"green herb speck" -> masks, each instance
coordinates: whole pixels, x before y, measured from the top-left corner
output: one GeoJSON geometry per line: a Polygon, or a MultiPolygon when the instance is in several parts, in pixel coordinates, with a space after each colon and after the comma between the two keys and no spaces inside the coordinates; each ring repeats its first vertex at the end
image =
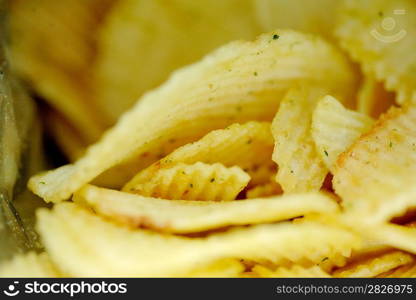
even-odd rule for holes
{"type": "Polygon", "coordinates": [[[189,185],[191,189],[192,188],[193,188],[194,185],[192,183],[189,185]]]}
{"type": "Polygon", "coordinates": [[[211,178],[210,182],[212,183],[215,182],[215,178],[211,178]]]}
{"type": "Polygon", "coordinates": [[[328,158],[329,155],[327,151],[325,150],[324,149],[324,153],[328,158]]]}
{"type": "Polygon", "coordinates": [[[258,76],[258,73],[256,72],[252,73],[255,75],[253,76],[258,76]]]}
{"type": "Polygon", "coordinates": [[[275,34],[273,36],[273,40],[277,40],[281,37],[279,35],[275,34]]]}

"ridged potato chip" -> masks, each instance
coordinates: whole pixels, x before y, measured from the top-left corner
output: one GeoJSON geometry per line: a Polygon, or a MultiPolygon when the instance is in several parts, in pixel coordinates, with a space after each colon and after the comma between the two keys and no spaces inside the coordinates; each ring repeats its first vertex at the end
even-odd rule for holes
{"type": "Polygon", "coordinates": [[[378,256],[371,257],[364,260],[353,263],[335,271],[332,276],[336,277],[345,278],[372,278],[389,271],[412,262],[414,261],[414,257],[407,253],[400,251],[392,251],[378,256]]]}
{"type": "Polygon", "coordinates": [[[416,170],[416,107],[412,105],[398,109],[393,108],[377,122],[371,131],[357,140],[351,148],[340,156],[335,166],[333,182],[336,193],[342,197],[344,207],[358,216],[366,215],[365,220],[384,221],[388,214],[393,214],[410,207],[416,204],[412,197],[406,197],[406,193],[410,191],[416,180],[408,174],[413,174],[416,170]],[[390,212],[386,214],[386,206],[390,212]]]}
{"type": "Polygon", "coordinates": [[[50,260],[49,256],[45,253],[38,254],[34,252],[28,252],[30,253],[16,255],[9,261],[3,263],[0,267],[0,278],[8,278],[12,277],[19,278],[37,278],[56,277],[60,276],[59,272],[50,260]]]}
{"type": "Polygon", "coordinates": [[[72,276],[138,276],[154,277],[159,276],[180,276],[219,260],[229,258],[239,258],[253,261],[266,260],[276,263],[284,261],[317,263],[325,257],[331,257],[340,253],[346,256],[350,255],[352,249],[359,247],[361,238],[349,232],[338,228],[331,228],[315,223],[293,224],[288,223],[261,225],[230,230],[223,233],[212,234],[206,237],[194,238],[164,235],[144,230],[124,228],[105,221],[89,212],[71,203],[60,203],[51,211],[44,209],[38,211],[38,221],[37,226],[45,246],[52,259],[61,270],[72,276]]]}
{"type": "Polygon", "coordinates": [[[328,169],[334,171],[333,167],[340,154],[347,150],[350,145],[364,133],[370,130],[373,124],[373,120],[369,117],[363,114],[344,108],[336,99],[331,96],[324,96],[318,103],[313,113],[312,120],[312,126],[311,130],[313,139],[318,153],[328,169]]]}
{"type": "Polygon", "coordinates": [[[293,89],[285,96],[275,117],[272,124],[272,131],[275,141],[275,148],[273,154],[273,160],[278,164],[278,170],[276,180],[281,186],[284,192],[289,193],[315,191],[321,188],[328,171],[316,150],[311,134],[311,126],[312,112],[316,103],[322,92],[321,90],[316,91],[312,89],[293,89]]]}
{"type": "Polygon", "coordinates": [[[89,143],[97,141],[99,137],[106,127],[108,123],[96,102],[91,87],[92,70],[91,66],[95,56],[95,34],[104,17],[114,0],[91,0],[87,1],[67,0],[34,0],[30,1],[22,0],[10,1],[8,16],[8,28],[10,32],[10,60],[13,67],[19,74],[32,84],[36,91],[56,109],[61,112],[82,137],[89,143]]]}
{"type": "Polygon", "coordinates": [[[193,278],[235,278],[240,276],[244,271],[245,267],[240,261],[233,259],[226,259],[216,262],[212,263],[212,264],[197,270],[194,270],[185,275],[180,277],[193,278]]]}
{"type": "Polygon", "coordinates": [[[361,64],[365,73],[375,76],[377,80],[384,81],[388,90],[397,92],[397,102],[402,104],[406,101],[416,101],[416,74],[415,70],[416,58],[413,54],[416,44],[416,2],[412,0],[345,0],[339,22],[336,33],[342,47],[346,49],[353,58],[361,64]]]}
{"type": "Polygon", "coordinates": [[[259,183],[269,179],[270,168],[265,169],[263,166],[269,161],[271,162],[271,157],[273,149],[273,140],[270,128],[270,123],[250,122],[244,124],[234,124],[224,129],[216,130],[211,132],[196,142],[184,145],[148,168],[140,172],[135,176],[123,187],[123,191],[132,192],[136,185],[150,180],[163,169],[170,168],[178,163],[193,164],[200,162],[209,164],[220,163],[228,167],[239,166],[254,176],[255,183],[259,183]]]}
{"type": "Polygon", "coordinates": [[[317,86],[327,89],[329,93],[342,100],[351,99],[354,92],[355,81],[354,74],[344,56],[329,44],[318,38],[288,30],[281,30],[262,35],[253,42],[237,41],[221,48],[197,63],[176,72],[165,84],[142,97],[134,108],[123,116],[115,127],[108,131],[100,141],[88,149],[86,155],[75,163],[31,178],[28,188],[48,202],[59,202],[68,198],[79,188],[110,168],[128,159],[156,149],[173,138],[180,140],[186,137],[199,137],[212,130],[224,127],[232,123],[250,120],[270,120],[276,111],[282,95],[290,88],[301,83],[317,86]]]}
{"type": "Polygon", "coordinates": [[[223,1],[201,0],[170,0],[168,4],[163,0],[120,0],[113,8],[100,32],[98,43],[99,54],[97,60],[95,72],[98,98],[107,115],[115,123],[118,117],[125,111],[130,108],[143,93],[158,86],[166,80],[172,71],[187,64],[192,63],[217,47],[233,40],[244,39],[252,39],[261,32],[254,15],[251,0],[229,0],[223,1]]]}
{"type": "Polygon", "coordinates": [[[416,229],[398,225],[392,224],[380,224],[369,226],[364,223],[367,227],[360,226],[366,229],[361,232],[365,236],[370,236],[375,239],[385,244],[411,253],[416,254],[416,229]]]}
{"type": "Polygon", "coordinates": [[[300,265],[294,265],[290,267],[280,267],[274,270],[265,267],[260,265],[256,265],[252,271],[260,277],[265,278],[328,278],[332,277],[318,266],[308,267],[304,267],[300,265]]]}
{"type": "Polygon", "coordinates": [[[148,198],[141,196],[87,185],[74,195],[74,201],[86,204],[99,214],[134,227],[146,227],[161,231],[180,233],[200,232],[233,225],[242,225],[282,221],[310,214],[329,213],[337,212],[338,206],[331,198],[319,193],[288,195],[279,196],[263,199],[253,199],[228,202],[183,201],[148,198]]]}
{"type": "Polygon", "coordinates": [[[157,172],[148,180],[142,181],[136,181],[134,185],[130,186],[129,192],[149,197],[177,200],[226,201],[235,200],[238,195],[247,185],[250,180],[250,176],[239,167],[234,167],[228,168],[221,164],[217,163],[209,165],[210,164],[198,163],[190,165],[181,163],[165,168],[161,169],[157,172]]]}

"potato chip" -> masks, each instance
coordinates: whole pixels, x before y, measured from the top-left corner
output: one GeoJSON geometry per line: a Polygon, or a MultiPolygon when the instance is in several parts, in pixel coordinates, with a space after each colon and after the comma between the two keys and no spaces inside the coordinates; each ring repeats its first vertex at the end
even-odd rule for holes
{"type": "Polygon", "coordinates": [[[25,278],[38,278],[55,277],[59,277],[59,272],[55,267],[50,260],[49,256],[45,253],[38,254],[34,252],[28,252],[30,253],[16,255],[13,259],[4,263],[0,267],[0,278],[8,277],[25,278]]]}
{"type": "Polygon", "coordinates": [[[358,139],[360,135],[370,130],[373,124],[373,120],[366,115],[344,108],[336,99],[331,96],[324,96],[319,102],[313,113],[312,120],[312,136],[318,152],[321,158],[329,170],[333,171],[335,163],[340,154],[344,152],[354,141],[358,139]]]}
{"type": "Polygon", "coordinates": [[[87,185],[74,195],[74,200],[81,203],[85,203],[93,208],[99,214],[135,227],[143,226],[162,231],[181,233],[199,232],[234,225],[241,225],[272,222],[287,220],[297,217],[314,213],[332,213],[338,211],[338,206],[331,198],[319,193],[288,195],[278,196],[265,199],[259,199],[241,200],[229,202],[222,202],[180,201],[148,198],[141,196],[87,185]]]}
{"type": "MultiPolygon", "coordinates": [[[[347,231],[337,228],[331,228],[315,223],[293,224],[288,223],[260,225],[235,229],[201,238],[193,238],[159,234],[150,231],[137,229],[133,230],[110,223],[71,203],[63,203],[54,206],[53,212],[44,209],[38,210],[38,221],[37,226],[45,246],[53,261],[66,273],[73,276],[91,277],[104,276],[179,276],[219,260],[229,258],[247,259],[252,261],[267,260],[277,263],[284,261],[307,261],[313,264],[327,256],[331,257],[340,253],[348,256],[352,249],[359,247],[360,241],[359,237],[347,231]]],[[[227,204],[234,202],[218,202],[227,204]]]]}
{"type": "Polygon", "coordinates": [[[225,259],[219,261],[200,269],[194,270],[181,277],[202,278],[233,278],[238,277],[245,271],[245,267],[242,263],[237,260],[233,259],[225,259]]]}
{"type": "Polygon", "coordinates": [[[260,265],[256,265],[253,269],[253,272],[257,274],[263,278],[328,278],[332,277],[318,266],[308,267],[304,267],[300,265],[294,265],[288,268],[284,267],[280,267],[275,270],[270,269],[260,265]]]}
{"type": "Polygon", "coordinates": [[[149,197],[179,200],[195,200],[218,201],[226,201],[235,200],[238,195],[247,185],[250,180],[250,176],[239,167],[228,168],[218,163],[210,165],[199,162],[193,165],[181,164],[183,163],[176,164],[171,167],[161,169],[152,176],[149,180],[141,181],[137,181],[130,187],[129,192],[149,197]]]}
{"type": "Polygon", "coordinates": [[[398,268],[390,272],[384,273],[386,274],[382,274],[378,277],[385,278],[416,278],[416,263],[412,263],[398,268]]]}
{"type": "Polygon", "coordinates": [[[262,35],[253,42],[237,41],[221,48],[197,63],[178,71],[162,86],[146,94],[131,111],[125,114],[114,128],[108,131],[100,141],[88,149],[86,155],[74,164],[64,166],[54,171],[34,176],[29,183],[29,188],[48,202],[58,202],[69,198],[72,193],[108,169],[130,158],[139,156],[146,152],[151,152],[172,139],[180,140],[185,137],[197,138],[212,130],[224,127],[232,123],[250,120],[271,120],[278,106],[280,98],[290,87],[302,83],[314,85],[327,89],[329,93],[341,99],[350,99],[355,87],[353,72],[342,54],[321,39],[287,30],[281,30],[262,35]]]}
{"type": "Polygon", "coordinates": [[[199,162],[208,163],[206,164],[220,163],[228,167],[239,166],[245,170],[250,174],[254,174],[255,183],[263,182],[263,180],[268,180],[270,175],[270,169],[264,170],[263,166],[269,161],[272,162],[271,157],[273,149],[273,140],[270,129],[270,123],[250,122],[244,124],[234,124],[225,129],[222,129],[211,132],[198,141],[194,143],[187,144],[177,149],[169,155],[165,157],[148,168],[138,173],[131,181],[127,183],[123,189],[125,191],[132,191],[137,184],[148,181],[163,169],[169,168],[179,163],[192,164],[199,162]]]}
{"type": "Polygon", "coordinates": [[[322,35],[328,38],[332,38],[333,34],[333,28],[336,19],[334,17],[341,2],[339,1],[327,0],[293,0],[289,1],[285,0],[254,0],[256,7],[256,13],[263,30],[268,31],[278,28],[289,28],[301,31],[322,35]]]}
{"type": "Polygon", "coordinates": [[[370,236],[382,242],[387,245],[415,254],[416,254],[416,229],[398,225],[390,224],[376,224],[378,225],[368,226],[368,224],[362,232],[362,234],[366,236],[370,236]]]}
{"type": "Polygon", "coordinates": [[[392,251],[378,256],[371,257],[364,260],[353,263],[335,271],[332,275],[335,277],[346,278],[371,278],[396,268],[407,264],[415,260],[414,259],[413,256],[404,252],[400,251],[392,251]]]}
{"type": "Polygon", "coordinates": [[[395,98],[395,94],[391,92],[387,92],[384,87],[384,83],[377,81],[373,76],[367,75],[364,78],[358,93],[357,106],[357,111],[361,113],[365,114],[371,117],[378,118],[381,114],[386,112],[390,107],[394,105],[395,98]]]}
{"type": "Polygon", "coordinates": [[[85,1],[63,0],[35,0],[31,1],[17,0],[11,2],[8,16],[10,36],[10,60],[12,65],[18,73],[32,84],[38,93],[46,99],[52,106],[63,114],[77,130],[87,142],[95,142],[108,124],[94,99],[93,91],[91,89],[91,65],[95,55],[95,33],[104,16],[114,0],[95,0],[85,1]]]}
{"type": "Polygon", "coordinates": [[[366,215],[365,220],[382,221],[386,216],[386,207],[389,207],[390,214],[415,205],[412,197],[406,197],[406,193],[414,183],[414,178],[408,174],[414,174],[416,163],[416,107],[408,106],[400,109],[396,108],[391,109],[387,114],[380,119],[369,133],[363,136],[347,151],[340,156],[335,166],[333,182],[336,193],[342,197],[344,206],[357,216],[366,215]],[[400,196],[401,192],[405,196],[400,196]]]}
{"type": "Polygon", "coordinates": [[[336,29],[336,33],[342,47],[346,49],[352,57],[360,63],[365,73],[373,75],[379,80],[385,82],[387,90],[397,92],[397,103],[416,100],[416,74],[415,70],[416,58],[413,54],[416,44],[416,3],[412,0],[400,0],[396,1],[386,0],[366,0],[360,1],[350,0],[344,2],[339,24],[336,29]]]}
{"type": "Polygon", "coordinates": [[[240,39],[251,39],[261,32],[258,26],[253,12],[251,0],[231,0],[223,1],[201,0],[170,0],[168,4],[162,0],[151,1],[145,0],[122,0],[117,3],[108,17],[99,37],[99,55],[96,68],[97,90],[101,104],[113,122],[125,111],[130,108],[143,93],[163,83],[171,72],[178,68],[197,60],[210,51],[230,41],[240,39]]]}
{"type": "Polygon", "coordinates": [[[269,182],[269,183],[258,185],[246,191],[246,198],[249,199],[261,198],[266,197],[270,197],[276,195],[282,194],[283,192],[280,186],[280,185],[275,182],[269,182]]]}
{"type": "Polygon", "coordinates": [[[276,141],[272,159],[278,164],[278,170],[276,180],[281,186],[284,192],[290,192],[288,193],[315,191],[320,189],[328,172],[321,158],[317,152],[311,134],[311,121],[312,111],[317,100],[322,91],[302,90],[298,89],[289,91],[283,100],[272,124],[272,133],[276,141]]]}

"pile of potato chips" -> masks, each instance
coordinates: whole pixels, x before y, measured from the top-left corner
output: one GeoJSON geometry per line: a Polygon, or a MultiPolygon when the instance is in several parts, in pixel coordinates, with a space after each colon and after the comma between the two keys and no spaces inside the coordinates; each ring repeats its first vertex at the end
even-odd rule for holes
{"type": "MultiPolygon", "coordinates": [[[[416,170],[416,54],[416,3],[412,0],[301,0],[153,1],[114,0],[81,2],[36,0],[39,15],[53,19],[62,17],[62,27],[51,30],[35,26],[16,44],[11,44],[11,56],[16,68],[53,107],[47,117],[58,142],[74,163],[32,177],[28,184],[29,189],[46,201],[53,203],[53,208],[37,210],[37,228],[46,252],[18,255],[0,268],[0,276],[67,277],[416,277],[416,182],[412,175],[416,170]],[[45,52],[38,48],[42,42],[33,36],[54,39],[45,42],[52,47],[45,52]],[[221,44],[240,38],[246,39],[228,43],[200,59],[205,54],[221,44]],[[97,140],[97,136],[121,115],[120,119],[97,140]],[[65,30],[66,36],[60,35],[53,30],[65,30]],[[81,19],[76,25],[69,17],[81,19]]],[[[30,12],[16,1],[10,17],[12,30],[25,30],[30,12]]]]}

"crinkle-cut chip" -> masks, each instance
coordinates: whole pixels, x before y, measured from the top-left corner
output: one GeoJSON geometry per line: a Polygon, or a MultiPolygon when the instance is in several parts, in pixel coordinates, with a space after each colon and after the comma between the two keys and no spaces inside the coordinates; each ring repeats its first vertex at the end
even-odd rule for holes
{"type": "Polygon", "coordinates": [[[91,86],[92,70],[91,66],[96,54],[95,41],[95,35],[105,15],[115,0],[93,0],[85,1],[63,0],[58,1],[52,0],[16,0],[10,2],[8,23],[10,32],[10,61],[15,70],[32,84],[36,91],[56,109],[64,115],[88,143],[97,141],[100,135],[108,124],[95,101],[91,86]]]}
{"type": "Polygon", "coordinates": [[[362,234],[366,236],[374,238],[383,243],[392,247],[400,249],[411,253],[416,254],[416,229],[398,225],[392,224],[385,224],[371,225],[363,223],[361,227],[357,222],[357,229],[362,230],[362,234]]]}
{"type": "Polygon", "coordinates": [[[252,271],[257,274],[262,278],[328,278],[332,277],[318,266],[306,267],[299,265],[294,265],[290,267],[278,267],[277,269],[273,270],[260,265],[256,265],[252,271]]]}
{"type": "Polygon", "coordinates": [[[306,261],[312,264],[320,261],[325,257],[330,257],[340,254],[349,256],[352,250],[359,247],[361,240],[357,235],[343,229],[312,223],[296,224],[286,223],[261,225],[239,228],[198,238],[183,237],[157,233],[145,230],[125,228],[106,221],[86,210],[72,203],[62,203],[54,206],[52,212],[45,209],[39,210],[37,227],[46,249],[57,266],[68,275],[86,277],[109,276],[151,276],[179,276],[219,260],[228,258],[245,259],[256,262],[266,260],[276,263],[283,261],[302,262],[306,261]]]}
{"type": "Polygon", "coordinates": [[[333,39],[333,28],[336,19],[334,17],[341,2],[339,1],[327,0],[293,0],[289,1],[285,0],[255,0],[255,9],[258,20],[264,31],[268,31],[277,28],[290,28],[304,32],[308,32],[333,39]]]}
{"type": "Polygon", "coordinates": [[[403,266],[402,266],[392,271],[387,272],[379,275],[378,277],[381,278],[416,278],[416,263],[414,262],[403,266]]]}
{"type": "Polygon", "coordinates": [[[106,20],[98,39],[99,54],[96,68],[97,90],[101,104],[110,118],[115,122],[122,113],[131,107],[143,93],[163,83],[171,72],[187,64],[194,62],[210,51],[230,41],[240,39],[251,39],[263,31],[258,27],[253,11],[251,0],[231,0],[223,1],[201,0],[170,0],[168,4],[162,0],[151,1],[145,0],[124,0],[117,3],[106,20]]]}
{"type": "Polygon", "coordinates": [[[209,133],[197,142],[184,145],[148,168],[140,172],[123,187],[123,191],[132,191],[137,184],[151,180],[160,170],[169,168],[179,163],[191,164],[202,162],[207,164],[220,163],[228,167],[239,166],[251,175],[253,174],[255,183],[260,183],[269,179],[271,168],[269,169],[268,163],[271,159],[273,148],[273,139],[270,128],[270,123],[262,122],[249,122],[244,124],[234,124],[225,129],[216,130],[209,133]]]}
{"type": "Polygon", "coordinates": [[[74,195],[74,201],[84,203],[91,207],[99,214],[131,226],[137,227],[142,226],[161,231],[180,233],[200,232],[232,225],[243,225],[287,220],[297,217],[315,213],[335,213],[338,209],[337,204],[330,198],[320,193],[277,196],[273,198],[241,200],[228,202],[196,201],[184,201],[149,198],[137,195],[87,185],[74,195]]]}
{"type": "Polygon", "coordinates": [[[34,252],[30,252],[23,254],[19,254],[15,256],[9,261],[3,263],[0,267],[0,278],[10,277],[27,278],[38,278],[59,277],[60,275],[58,271],[50,260],[49,256],[45,253],[38,254],[34,252]]]}
{"type": "Polygon", "coordinates": [[[340,154],[347,150],[350,145],[364,133],[370,130],[373,124],[373,120],[369,117],[363,114],[344,108],[336,99],[331,96],[324,96],[318,103],[313,113],[312,120],[312,136],[318,153],[328,169],[332,171],[336,161],[340,154]]]}
{"type": "Polygon", "coordinates": [[[275,182],[269,182],[269,183],[258,185],[246,191],[246,198],[249,199],[261,198],[274,196],[277,195],[282,194],[283,192],[279,184],[275,182]]]}
{"type": "Polygon", "coordinates": [[[407,253],[400,251],[393,251],[377,256],[368,258],[364,260],[355,262],[335,271],[332,275],[335,277],[346,278],[372,278],[376,276],[412,262],[414,260],[413,256],[407,253]]]}
{"type": "Polygon", "coordinates": [[[133,193],[148,197],[176,200],[191,200],[214,201],[226,201],[235,200],[238,195],[247,185],[250,180],[250,176],[239,167],[234,167],[228,168],[223,165],[218,163],[212,164],[206,164],[200,162],[190,165],[181,163],[176,164],[171,167],[161,169],[152,176],[149,180],[141,181],[136,181],[135,185],[131,185],[129,191],[133,193]]]}
{"type": "Polygon", "coordinates": [[[339,22],[336,28],[336,34],[342,47],[347,50],[352,57],[361,64],[365,73],[372,74],[380,81],[384,81],[388,90],[397,92],[397,102],[402,104],[406,101],[416,101],[416,74],[415,70],[416,56],[412,55],[416,46],[416,2],[412,0],[400,0],[396,1],[384,0],[349,0],[344,2],[339,22]]]}
{"type": "Polygon", "coordinates": [[[354,93],[355,78],[351,67],[342,53],[328,43],[316,37],[288,30],[281,30],[261,35],[253,42],[237,41],[229,44],[219,49],[199,62],[175,72],[167,82],[158,88],[145,94],[132,109],[121,118],[115,127],[109,130],[98,143],[88,148],[86,155],[75,163],[31,178],[28,188],[48,202],[59,202],[68,198],[79,188],[110,168],[124,161],[159,148],[173,138],[180,140],[184,137],[195,136],[202,136],[212,130],[225,127],[233,123],[251,120],[271,120],[277,109],[281,98],[288,89],[299,84],[309,84],[327,89],[329,93],[342,100],[349,101],[354,93]]]}
{"type": "Polygon", "coordinates": [[[239,261],[235,259],[224,259],[213,263],[207,266],[190,272],[186,274],[180,277],[193,278],[233,278],[240,277],[245,270],[245,266],[239,261]]]}
{"type": "Polygon", "coordinates": [[[48,111],[45,115],[45,121],[47,125],[47,129],[54,139],[54,141],[58,144],[60,149],[65,155],[69,161],[74,162],[83,155],[87,146],[86,142],[82,138],[72,125],[59,113],[55,111],[48,111]]]}
{"type": "Polygon", "coordinates": [[[314,91],[311,89],[294,89],[289,91],[283,100],[272,124],[272,131],[275,141],[275,148],[273,154],[273,159],[278,166],[278,170],[276,180],[281,186],[284,192],[290,193],[301,192],[315,191],[321,188],[328,171],[316,149],[311,133],[311,126],[312,112],[316,102],[321,95],[322,91],[314,91]]]}
{"type": "Polygon", "coordinates": [[[390,107],[394,105],[395,101],[395,93],[386,91],[383,83],[376,80],[373,76],[369,75],[365,75],[361,84],[357,97],[357,112],[364,114],[374,118],[378,118],[381,114],[386,112],[390,107]]]}
{"type": "Polygon", "coordinates": [[[337,194],[341,196],[345,208],[357,216],[366,215],[365,220],[380,220],[389,211],[384,207],[389,207],[393,215],[397,209],[404,209],[402,201],[407,202],[407,207],[416,205],[411,197],[399,196],[402,192],[404,195],[415,182],[414,176],[409,175],[416,172],[416,106],[411,105],[400,108],[393,108],[376,123],[370,132],[358,139],[349,149],[340,156],[334,169],[333,185],[337,194]],[[393,201],[398,196],[400,201],[393,201]]]}

